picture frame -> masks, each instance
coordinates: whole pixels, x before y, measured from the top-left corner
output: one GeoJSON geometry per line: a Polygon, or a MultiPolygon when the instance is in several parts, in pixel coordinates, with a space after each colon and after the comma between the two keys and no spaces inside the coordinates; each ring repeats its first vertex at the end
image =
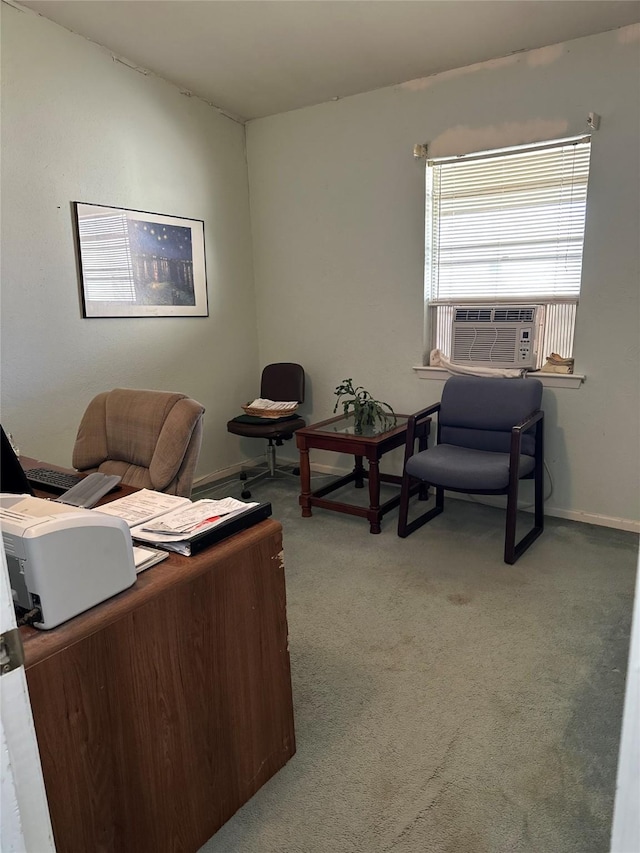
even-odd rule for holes
{"type": "Polygon", "coordinates": [[[200,220],[82,202],[73,202],[74,221],[79,273],[82,314],[84,318],[144,317],[208,317],[208,303],[204,232],[204,222],[200,220]]]}

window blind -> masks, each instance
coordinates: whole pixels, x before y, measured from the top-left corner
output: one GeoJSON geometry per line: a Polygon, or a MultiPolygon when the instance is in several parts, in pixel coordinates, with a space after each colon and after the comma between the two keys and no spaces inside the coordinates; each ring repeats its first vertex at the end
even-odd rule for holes
{"type": "Polygon", "coordinates": [[[524,299],[542,301],[578,300],[580,289],[590,151],[590,137],[584,137],[536,147],[488,152],[481,155],[430,161],[427,170],[427,208],[425,289],[429,301],[442,304],[460,301],[524,299]]]}
{"type": "Polygon", "coordinates": [[[83,247],[82,256],[82,265],[86,298],[91,301],[136,302],[136,296],[127,220],[125,214],[109,214],[94,216],[84,216],[79,219],[78,226],[83,247]]]}

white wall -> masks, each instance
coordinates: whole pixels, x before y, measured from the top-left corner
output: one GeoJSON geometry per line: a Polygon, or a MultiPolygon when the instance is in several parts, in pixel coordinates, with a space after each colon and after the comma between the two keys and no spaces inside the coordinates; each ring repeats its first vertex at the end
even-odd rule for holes
{"type": "Polygon", "coordinates": [[[206,408],[204,438],[198,473],[205,474],[239,461],[239,441],[226,433],[225,423],[255,391],[258,373],[255,298],[253,284],[244,128],[199,100],[182,95],[177,88],[151,76],[145,76],[113,60],[109,52],[33,14],[2,4],[2,422],[25,454],[68,465],[78,424],[88,401],[100,391],[117,386],[178,390],[197,398],[206,408]],[[81,319],[70,202],[76,200],[204,220],[210,317],[203,318],[81,319]]]}
{"type": "MultiPolygon", "coordinates": [[[[226,433],[225,422],[255,392],[260,365],[273,360],[300,360],[308,373],[308,398],[302,413],[315,420],[331,415],[335,385],[349,375],[400,411],[412,411],[439,397],[441,384],[417,379],[411,368],[422,359],[423,164],[411,156],[415,142],[429,142],[436,153],[478,149],[584,131],[588,111],[602,115],[601,129],[594,135],[582,291],[576,347],[577,369],[589,377],[580,390],[546,390],[547,458],[555,483],[549,511],[592,520],[638,520],[639,465],[639,161],[640,27],[636,26],[257,121],[248,125],[249,182],[244,147],[244,129],[199,100],[182,96],[176,87],[115,62],[108,52],[35,15],[2,4],[2,421],[25,453],[68,465],[78,421],[93,394],[116,385],[181,390],[199,399],[207,408],[199,476],[218,471],[258,451],[226,433]],[[160,212],[205,220],[210,318],[81,319],[70,203],[75,200],[160,212]]],[[[316,460],[347,464],[322,453],[316,460]]],[[[399,465],[399,453],[385,464],[399,465]]]]}
{"type": "MultiPolygon", "coordinates": [[[[457,153],[585,132],[588,112],[601,114],[601,128],[593,137],[582,290],[575,350],[578,371],[588,375],[580,390],[545,389],[547,459],[555,485],[549,511],[606,523],[639,519],[639,352],[640,114],[640,26],[634,26],[322,105],[254,121],[246,128],[261,362],[269,361],[285,346],[291,358],[304,363],[311,384],[310,414],[315,421],[332,413],[335,385],[348,376],[400,411],[411,412],[440,397],[441,383],[419,380],[410,368],[422,362],[423,290],[424,165],[411,156],[414,143],[430,143],[433,153],[457,153]]],[[[328,462],[328,454],[318,454],[317,462],[328,462]]]]}
{"type": "Polygon", "coordinates": [[[612,828],[611,853],[623,853],[640,850],[640,815],[637,810],[640,798],[640,559],[639,561],[635,589],[635,596],[630,638],[629,654],[625,682],[625,697],[619,749],[616,789],[612,828]]]}

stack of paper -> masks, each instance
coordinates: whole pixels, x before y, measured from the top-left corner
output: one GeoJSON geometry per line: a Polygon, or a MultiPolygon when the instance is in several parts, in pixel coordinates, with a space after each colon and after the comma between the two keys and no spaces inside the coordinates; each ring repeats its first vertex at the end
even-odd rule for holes
{"type": "Polygon", "coordinates": [[[162,561],[169,556],[168,552],[142,546],[134,546],[133,551],[136,574],[140,574],[141,572],[162,561]]]}
{"type": "Polygon", "coordinates": [[[243,502],[230,497],[219,500],[204,499],[193,502],[188,498],[170,495],[143,489],[94,510],[117,516],[125,520],[130,526],[132,539],[185,555],[191,555],[191,543],[209,531],[224,524],[230,519],[259,504],[255,502],[243,502]]]}
{"type": "Polygon", "coordinates": [[[299,405],[297,401],[278,402],[263,398],[258,398],[247,405],[247,409],[273,410],[276,411],[294,411],[299,405]]]}
{"type": "Polygon", "coordinates": [[[94,511],[116,516],[125,520],[130,527],[136,526],[165,513],[183,506],[191,506],[191,499],[146,489],[143,489],[99,507],[94,511]]]}

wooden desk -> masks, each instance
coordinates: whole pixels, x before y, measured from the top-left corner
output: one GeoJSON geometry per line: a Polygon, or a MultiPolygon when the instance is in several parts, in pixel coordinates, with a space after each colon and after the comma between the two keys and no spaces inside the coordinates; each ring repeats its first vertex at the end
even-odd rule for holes
{"type": "Polygon", "coordinates": [[[195,851],[295,753],[281,524],[268,519],[191,558],[174,555],[140,575],[133,587],[49,632],[23,627],[26,672],[55,838],[58,853],[195,851]]]}
{"type": "MultiPolygon", "coordinates": [[[[302,517],[311,517],[313,506],[367,518],[370,524],[370,534],[380,534],[382,515],[400,504],[400,493],[380,505],[380,483],[385,482],[400,485],[403,479],[399,476],[379,473],[379,460],[387,452],[406,443],[407,423],[409,416],[397,414],[395,426],[380,432],[371,427],[367,434],[355,434],[352,415],[347,417],[340,415],[296,431],[295,436],[300,455],[300,469],[301,491],[299,502],[302,508],[302,517]],[[309,451],[313,448],[355,455],[355,465],[352,472],[316,490],[311,492],[309,451]],[[356,488],[363,488],[363,479],[368,478],[369,490],[369,507],[328,499],[324,496],[352,482],[356,488]],[[363,465],[364,457],[368,463],[368,472],[363,465]]],[[[420,450],[426,449],[430,426],[430,422],[425,422],[418,436],[420,450]]],[[[419,486],[412,486],[412,493],[419,491],[419,486]]]]}

